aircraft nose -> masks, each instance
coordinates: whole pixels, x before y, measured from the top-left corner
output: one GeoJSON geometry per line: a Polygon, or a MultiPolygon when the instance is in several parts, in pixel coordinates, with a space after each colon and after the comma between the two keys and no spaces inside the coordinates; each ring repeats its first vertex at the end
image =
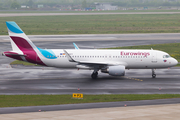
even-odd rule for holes
{"type": "Polygon", "coordinates": [[[173,64],[174,66],[178,64],[178,61],[177,60],[173,58],[173,64]]]}

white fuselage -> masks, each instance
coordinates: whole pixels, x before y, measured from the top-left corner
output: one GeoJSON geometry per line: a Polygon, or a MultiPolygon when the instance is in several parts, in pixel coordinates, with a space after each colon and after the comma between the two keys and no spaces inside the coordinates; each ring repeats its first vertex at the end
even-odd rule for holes
{"type": "MultiPolygon", "coordinates": [[[[90,61],[107,63],[109,65],[121,65],[125,66],[126,69],[149,69],[164,68],[171,67],[177,64],[177,60],[171,57],[163,57],[168,55],[168,53],[156,50],[135,50],[121,49],[117,50],[99,49],[100,50],[94,49],[81,49],[77,50],[73,49],[68,49],[66,50],[73,59],[77,61],[90,61]]],[[[78,63],[73,62],[69,62],[69,61],[64,52],[62,49],[52,49],[52,50],[55,55],[53,56],[49,56],[48,54],[45,58],[45,56],[41,54],[38,54],[38,55],[44,63],[48,66],[63,68],[77,68],[78,63]]]]}

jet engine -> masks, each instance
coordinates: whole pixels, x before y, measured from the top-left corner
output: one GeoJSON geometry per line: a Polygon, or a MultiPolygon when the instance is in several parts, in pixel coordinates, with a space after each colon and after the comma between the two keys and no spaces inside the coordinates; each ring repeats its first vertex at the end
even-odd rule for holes
{"type": "Polygon", "coordinates": [[[107,73],[110,75],[115,76],[124,76],[125,74],[125,66],[109,66],[100,70],[102,71],[100,72],[107,73]]]}

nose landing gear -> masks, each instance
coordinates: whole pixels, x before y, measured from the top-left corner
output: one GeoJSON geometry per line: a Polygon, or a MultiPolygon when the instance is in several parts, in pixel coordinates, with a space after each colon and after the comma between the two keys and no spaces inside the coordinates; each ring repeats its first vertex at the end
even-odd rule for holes
{"type": "Polygon", "coordinates": [[[156,78],[155,69],[152,69],[152,78],[156,78]]]}

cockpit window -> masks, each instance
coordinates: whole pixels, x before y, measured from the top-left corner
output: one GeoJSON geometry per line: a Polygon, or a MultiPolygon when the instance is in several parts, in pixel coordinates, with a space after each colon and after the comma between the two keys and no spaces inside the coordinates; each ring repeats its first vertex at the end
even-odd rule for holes
{"type": "Polygon", "coordinates": [[[163,58],[170,58],[172,56],[168,55],[163,55],[163,58]]]}

